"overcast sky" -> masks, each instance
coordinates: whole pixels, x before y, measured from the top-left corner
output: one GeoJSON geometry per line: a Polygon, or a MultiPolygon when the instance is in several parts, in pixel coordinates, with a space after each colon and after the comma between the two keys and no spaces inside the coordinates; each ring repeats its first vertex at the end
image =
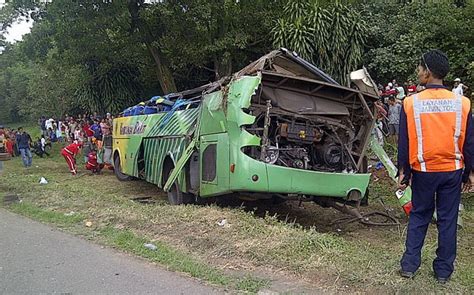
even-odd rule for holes
{"type": "Polygon", "coordinates": [[[7,34],[5,34],[6,41],[13,43],[16,41],[20,41],[21,40],[23,35],[30,32],[30,30],[33,25],[33,21],[31,19],[28,23],[25,18],[21,18],[19,22],[14,22],[10,28],[8,30],[7,34]]]}
{"type": "MultiPolygon", "coordinates": [[[[20,18],[17,22],[13,23],[12,26],[8,29],[8,33],[5,35],[6,41],[13,43],[16,41],[20,41],[21,40],[23,35],[30,32],[30,30],[33,25],[33,21],[31,19],[28,23],[25,18],[20,18]]],[[[145,0],[145,3],[154,3],[159,2],[162,0],[145,0]]],[[[5,0],[0,0],[0,10],[5,3],[5,0]]],[[[44,0],[44,1],[49,2],[51,1],[49,0],[48,1],[44,0]]]]}

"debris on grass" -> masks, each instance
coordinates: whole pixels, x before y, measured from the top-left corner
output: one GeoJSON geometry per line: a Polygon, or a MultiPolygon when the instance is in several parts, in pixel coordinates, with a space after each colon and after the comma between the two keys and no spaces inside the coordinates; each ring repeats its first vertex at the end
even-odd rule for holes
{"type": "Polygon", "coordinates": [[[48,184],[48,181],[43,177],[41,177],[39,183],[40,184],[48,184]]]}
{"type": "Polygon", "coordinates": [[[222,227],[229,227],[229,225],[227,221],[227,219],[223,218],[225,219],[221,219],[223,220],[217,222],[217,226],[218,225],[222,227]]]}
{"type": "Polygon", "coordinates": [[[150,250],[155,251],[157,250],[157,246],[151,243],[146,243],[145,242],[144,247],[150,250]]]}

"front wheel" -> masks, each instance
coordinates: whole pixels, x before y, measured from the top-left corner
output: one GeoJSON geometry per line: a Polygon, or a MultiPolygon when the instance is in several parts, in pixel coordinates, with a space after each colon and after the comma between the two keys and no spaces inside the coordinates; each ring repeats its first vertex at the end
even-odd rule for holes
{"type": "Polygon", "coordinates": [[[114,160],[114,172],[116,176],[119,181],[128,181],[132,179],[131,177],[121,172],[121,163],[120,158],[118,155],[114,160]]]}

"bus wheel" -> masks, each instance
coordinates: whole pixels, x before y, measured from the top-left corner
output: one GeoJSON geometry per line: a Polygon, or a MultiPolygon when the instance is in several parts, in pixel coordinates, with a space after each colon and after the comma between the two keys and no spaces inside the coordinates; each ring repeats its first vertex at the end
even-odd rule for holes
{"type": "MultiPolygon", "coordinates": [[[[177,181],[175,181],[175,182],[167,193],[169,203],[173,205],[189,204],[193,203],[193,199],[194,199],[192,194],[182,192],[179,186],[177,181]]],[[[171,168],[168,175],[170,175],[172,171],[172,169],[171,168]]]]}
{"type": "Polygon", "coordinates": [[[114,172],[116,176],[119,181],[128,181],[132,179],[131,177],[121,172],[121,166],[120,157],[118,156],[116,156],[114,160],[114,172]]]}

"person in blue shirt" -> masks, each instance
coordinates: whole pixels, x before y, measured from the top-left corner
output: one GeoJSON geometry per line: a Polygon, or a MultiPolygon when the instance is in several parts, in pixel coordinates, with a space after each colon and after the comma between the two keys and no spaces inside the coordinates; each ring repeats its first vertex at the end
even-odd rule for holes
{"type": "Polygon", "coordinates": [[[31,139],[30,135],[26,132],[24,132],[22,127],[18,127],[17,141],[18,147],[21,155],[24,166],[27,168],[31,167],[32,163],[32,156],[30,148],[31,139]]]}
{"type": "Polygon", "coordinates": [[[94,134],[93,136],[97,139],[95,140],[101,141],[102,139],[102,131],[100,126],[100,122],[99,120],[95,120],[93,125],[89,128],[94,132],[94,134]]]}
{"type": "Polygon", "coordinates": [[[49,137],[51,142],[57,142],[57,140],[56,131],[51,128],[49,128],[49,137]]]}

